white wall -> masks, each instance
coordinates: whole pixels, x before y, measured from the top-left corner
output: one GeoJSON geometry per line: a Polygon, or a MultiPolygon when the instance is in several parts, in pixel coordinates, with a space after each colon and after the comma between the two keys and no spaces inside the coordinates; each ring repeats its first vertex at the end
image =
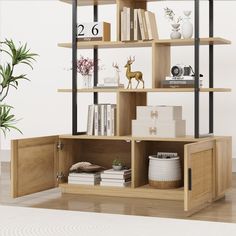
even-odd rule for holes
{"type": "MultiPolygon", "coordinates": [[[[11,139],[54,134],[71,133],[71,95],[57,93],[57,88],[70,87],[71,81],[71,71],[66,70],[71,66],[71,50],[57,47],[57,43],[70,41],[71,31],[71,6],[55,0],[34,1],[0,0],[0,27],[1,39],[8,38],[28,43],[32,50],[40,55],[33,71],[27,69],[31,82],[23,82],[17,91],[11,90],[10,96],[6,102],[14,106],[16,116],[21,119],[18,124],[19,128],[24,132],[23,136],[16,132],[11,132],[6,138],[2,137],[2,149],[9,149],[11,139]]],[[[229,87],[234,89],[236,82],[234,78],[236,61],[236,35],[234,29],[236,2],[224,1],[215,3],[215,35],[225,37],[232,40],[233,44],[229,46],[217,46],[215,52],[215,87],[229,87]]],[[[142,49],[105,49],[99,51],[99,57],[106,70],[100,71],[100,77],[107,76],[113,72],[110,66],[112,61],[116,61],[122,68],[129,55],[136,55],[135,69],[143,70],[147,86],[151,87],[151,48],[142,49]]],[[[230,93],[220,93],[215,95],[215,135],[230,135],[235,137],[236,133],[235,118],[236,92],[230,93]]],[[[171,104],[184,105],[184,116],[187,121],[188,134],[193,133],[193,94],[174,94],[149,94],[149,104],[171,104]]],[[[149,8],[157,14],[160,38],[168,38],[170,31],[169,22],[164,18],[163,9],[166,5],[172,8],[180,15],[184,9],[193,9],[193,2],[170,2],[149,3],[149,8]]],[[[180,63],[193,64],[193,47],[188,47],[172,48],[172,63],[180,63]]],[[[116,11],[113,6],[103,6],[99,8],[100,20],[111,22],[112,26],[112,38],[115,39],[115,15],[116,11]]],[[[208,36],[208,7],[207,2],[201,2],[201,37],[208,36]]],[[[84,94],[79,96],[81,112],[79,124],[83,129],[86,125],[86,110],[87,104],[91,103],[91,98],[84,94]]],[[[201,120],[202,132],[206,133],[208,125],[208,112],[207,95],[201,95],[202,106],[201,113],[201,120]]],[[[204,83],[207,87],[208,79],[208,47],[201,47],[201,72],[205,75],[204,83]]],[[[78,11],[84,21],[92,21],[92,7],[86,7],[78,11]]],[[[114,94],[100,96],[101,101],[108,100],[115,101],[114,94]]],[[[77,51],[81,54],[91,56],[91,50],[77,51]]],[[[236,146],[234,141],[233,154],[236,158],[236,146]]],[[[123,82],[127,82],[122,71],[123,82]]]]}

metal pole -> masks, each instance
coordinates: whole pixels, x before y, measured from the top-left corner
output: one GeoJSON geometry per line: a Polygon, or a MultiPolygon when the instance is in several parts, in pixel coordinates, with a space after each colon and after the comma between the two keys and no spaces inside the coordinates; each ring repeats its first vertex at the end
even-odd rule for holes
{"type": "MultiPolygon", "coordinates": [[[[96,46],[93,51],[94,59],[94,86],[97,86],[98,80],[98,49],[96,46]]],[[[96,5],[94,5],[94,10],[93,8],[94,14],[94,22],[97,22],[98,20],[98,6],[96,5]]],[[[93,97],[94,103],[94,104],[98,104],[98,93],[94,93],[93,97]]]]}
{"type": "Polygon", "coordinates": [[[199,58],[200,54],[199,49],[200,49],[199,24],[199,6],[200,8],[199,0],[195,0],[195,43],[194,47],[195,55],[195,87],[194,98],[195,116],[195,123],[194,128],[195,134],[195,138],[199,138],[199,128],[200,119],[199,104],[200,100],[199,77],[199,58]]]}
{"type": "Polygon", "coordinates": [[[73,0],[72,5],[72,134],[75,135],[76,135],[78,131],[77,128],[77,0],[73,0]]]}
{"type": "MultiPolygon", "coordinates": [[[[213,45],[209,45],[209,88],[214,88],[214,45],[212,44],[213,45]]],[[[209,94],[209,133],[214,133],[214,94],[215,93],[211,92],[209,94]]],[[[214,0],[209,0],[209,37],[214,37],[214,0]]]]}

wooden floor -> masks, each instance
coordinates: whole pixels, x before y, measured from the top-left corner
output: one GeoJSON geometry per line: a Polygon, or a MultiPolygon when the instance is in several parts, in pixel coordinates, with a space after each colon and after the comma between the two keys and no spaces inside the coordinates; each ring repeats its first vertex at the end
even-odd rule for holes
{"type": "Polygon", "coordinates": [[[0,204],[5,205],[24,206],[38,208],[57,209],[81,211],[92,212],[112,213],[117,214],[148,216],[168,217],[173,218],[201,220],[215,221],[218,222],[231,222],[236,223],[236,175],[233,176],[233,187],[231,191],[227,193],[225,198],[214,203],[210,206],[196,214],[190,217],[185,217],[183,210],[183,204],[173,201],[161,201],[146,199],[115,198],[113,197],[104,197],[84,196],[68,194],[61,194],[59,189],[55,189],[15,199],[10,198],[10,175],[9,164],[5,163],[2,163],[2,172],[0,178],[0,204]]]}

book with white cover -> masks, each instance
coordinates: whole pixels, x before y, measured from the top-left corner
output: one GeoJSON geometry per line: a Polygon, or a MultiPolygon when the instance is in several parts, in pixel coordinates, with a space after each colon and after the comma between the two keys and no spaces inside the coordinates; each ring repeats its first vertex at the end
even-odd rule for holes
{"type": "Polygon", "coordinates": [[[100,177],[94,178],[86,177],[88,178],[84,177],[79,177],[69,176],[68,178],[68,182],[72,181],[76,181],[81,182],[79,181],[86,182],[92,182],[93,183],[95,181],[99,181],[102,179],[100,177]]]}
{"type": "Polygon", "coordinates": [[[122,13],[121,29],[122,33],[121,35],[123,35],[122,40],[123,41],[127,41],[127,12],[124,6],[122,13]]]}
{"type": "Polygon", "coordinates": [[[130,15],[131,9],[127,7],[124,7],[124,12],[126,12],[126,23],[125,21],[126,27],[126,40],[129,41],[130,41],[130,29],[131,31],[130,26],[131,26],[130,23],[131,22],[130,15]]]}
{"type": "Polygon", "coordinates": [[[98,112],[99,113],[98,109],[98,105],[94,105],[94,135],[96,136],[100,135],[98,134],[99,126],[99,119],[98,114],[99,116],[98,112]]]}
{"type": "Polygon", "coordinates": [[[140,29],[141,35],[142,40],[146,40],[147,39],[145,35],[144,26],[142,14],[142,11],[145,11],[142,9],[138,9],[138,20],[140,29]]]}
{"type": "Polygon", "coordinates": [[[108,104],[107,107],[107,136],[112,136],[112,108],[113,108],[117,105],[112,104],[108,104]]]}
{"type": "Polygon", "coordinates": [[[131,180],[131,178],[125,179],[117,179],[103,178],[102,180],[103,182],[107,182],[111,183],[109,182],[118,183],[124,183],[132,181],[131,180]]]}
{"type": "Polygon", "coordinates": [[[116,109],[117,109],[115,105],[113,108],[112,106],[111,115],[111,136],[115,136],[116,134],[116,109]]]}
{"type": "Polygon", "coordinates": [[[121,17],[120,21],[121,25],[120,23],[121,27],[120,31],[122,32],[120,32],[121,36],[121,41],[124,41],[124,11],[121,11],[121,17]]]}
{"type": "Polygon", "coordinates": [[[87,135],[93,135],[94,123],[94,105],[89,105],[88,107],[88,111],[87,126],[87,135]]]}
{"type": "Polygon", "coordinates": [[[116,174],[118,175],[112,174],[101,173],[101,178],[104,179],[102,178],[109,179],[118,179],[122,180],[126,179],[131,178],[131,173],[123,174],[124,175],[120,175],[116,174]]]}
{"type": "Polygon", "coordinates": [[[95,178],[100,177],[100,172],[98,173],[69,173],[69,176],[74,177],[81,177],[84,178],[82,177],[91,178],[95,178]]]}
{"type": "Polygon", "coordinates": [[[131,169],[127,169],[116,171],[118,170],[111,169],[109,169],[102,172],[106,174],[122,175],[129,173],[131,173],[131,169]]]}
{"type": "Polygon", "coordinates": [[[90,181],[79,181],[72,180],[68,181],[68,184],[72,184],[85,185],[92,185],[92,186],[96,185],[100,183],[100,180],[90,181]]]}
{"type": "Polygon", "coordinates": [[[104,186],[117,187],[126,187],[130,185],[131,181],[130,182],[122,183],[109,182],[105,182],[101,181],[100,184],[100,186],[104,186]]]}
{"type": "Polygon", "coordinates": [[[134,39],[135,41],[140,40],[142,39],[141,34],[139,23],[138,18],[138,9],[134,9],[134,39]]]}
{"type": "Polygon", "coordinates": [[[149,40],[157,39],[159,38],[158,35],[157,27],[156,18],[154,13],[149,11],[146,11],[145,13],[145,17],[147,25],[148,34],[149,38],[149,40]]]}

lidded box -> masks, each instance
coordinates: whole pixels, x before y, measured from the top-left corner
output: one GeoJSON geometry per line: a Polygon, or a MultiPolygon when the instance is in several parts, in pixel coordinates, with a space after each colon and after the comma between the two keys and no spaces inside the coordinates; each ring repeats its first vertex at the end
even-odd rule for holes
{"type": "Polygon", "coordinates": [[[133,120],[132,123],[132,135],[136,137],[151,137],[151,136],[163,138],[171,138],[182,137],[186,135],[186,124],[185,120],[181,120],[163,121],[155,120],[157,121],[141,120],[133,120]]]}
{"type": "Polygon", "coordinates": [[[182,119],[182,106],[137,106],[137,119],[132,121],[132,135],[136,137],[152,137],[167,138],[171,138],[182,137],[186,135],[186,121],[182,119]]]}
{"type": "Polygon", "coordinates": [[[136,119],[139,120],[150,120],[157,119],[160,121],[165,121],[182,120],[182,106],[137,106],[137,115],[136,119]]]}

